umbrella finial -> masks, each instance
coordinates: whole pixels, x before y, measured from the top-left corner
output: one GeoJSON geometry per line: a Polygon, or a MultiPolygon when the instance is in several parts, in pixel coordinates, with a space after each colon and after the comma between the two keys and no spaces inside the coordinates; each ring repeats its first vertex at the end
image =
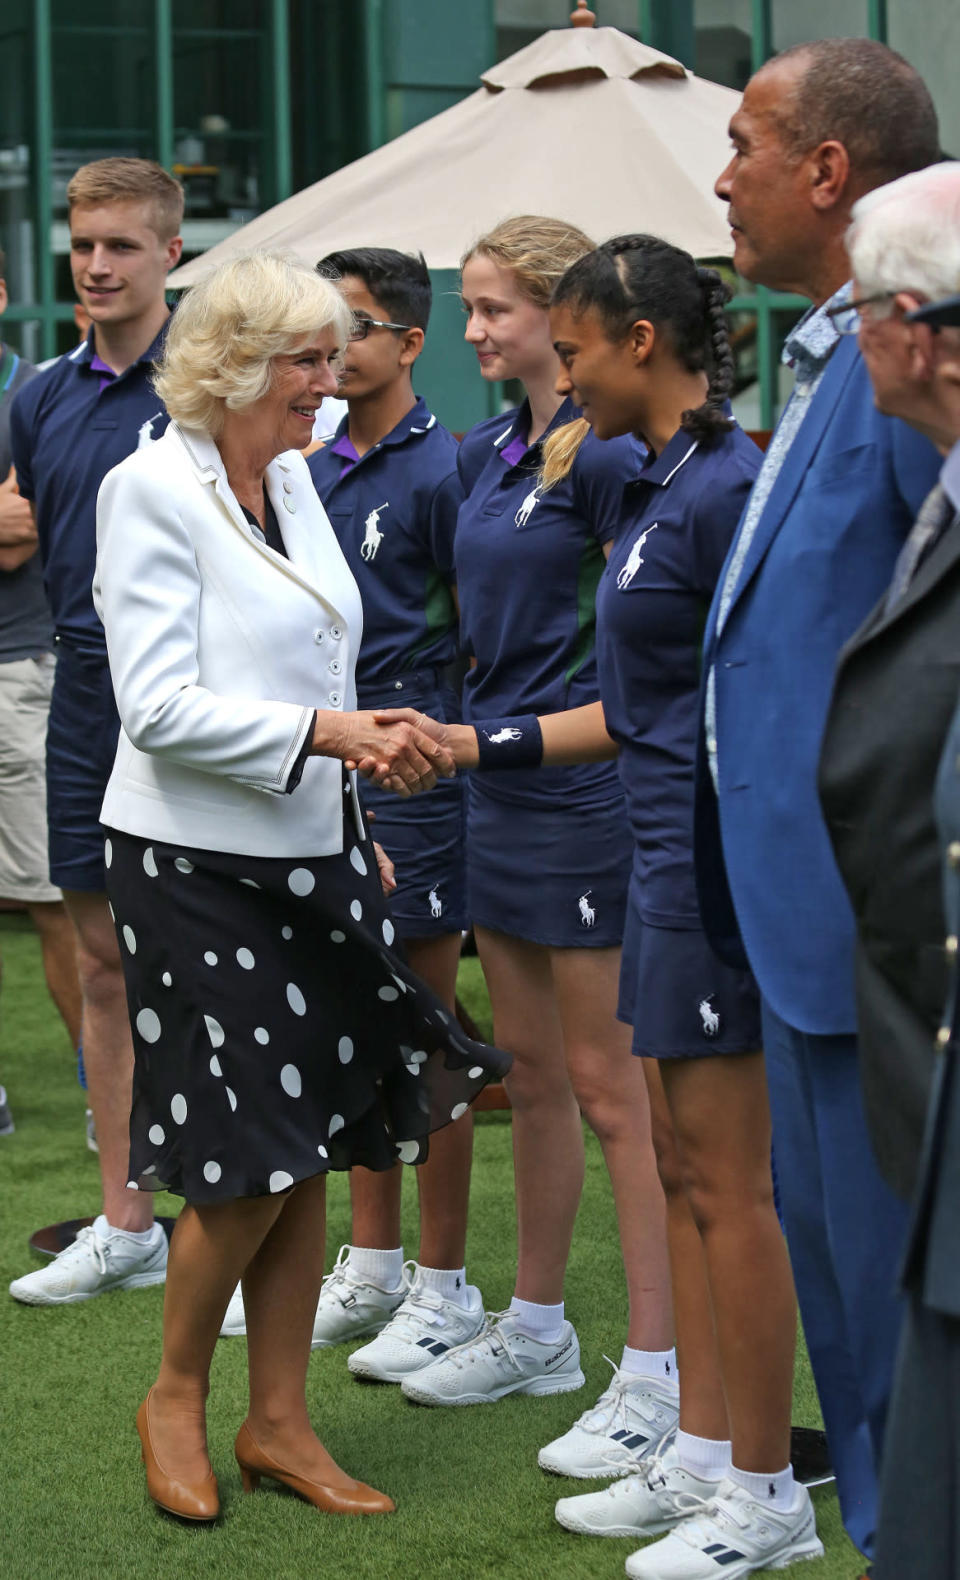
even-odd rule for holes
{"type": "Polygon", "coordinates": [[[587,8],[587,0],[576,0],[577,9],[571,14],[570,21],[573,27],[593,27],[596,22],[596,15],[587,8]]]}

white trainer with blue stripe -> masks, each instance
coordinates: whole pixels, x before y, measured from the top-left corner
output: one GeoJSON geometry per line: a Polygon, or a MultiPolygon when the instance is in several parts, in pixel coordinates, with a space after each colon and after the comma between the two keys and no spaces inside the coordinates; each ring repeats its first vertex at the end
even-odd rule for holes
{"type": "Polygon", "coordinates": [[[482,1331],[486,1319],[480,1290],[473,1286],[465,1286],[466,1306],[442,1297],[435,1291],[424,1286],[417,1263],[406,1263],[403,1271],[408,1293],[389,1322],[372,1341],[353,1352],[348,1359],[348,1368],[355,1376],[372,1381],[398,1383],[445,1355],[454,1347],[469,1342],[482,1331]]]}
{"type": "Polygon", "coordinates": [[[636,1470],[640,1462],[658,1453],[676,1430],[679,1410],[679,1393],[676,1383],[639,1376],[620,1370],[606,1357],[613,1370],[613,1378],[594,1406],[582,1414],[569,1431],[541,1449],[537,1460],[542,1469],[554,1474],[583,1479],[606,1478],[616,1474],[626,1475],[636,1470]]]}
{"type": "Polygon", "coordinates": [[[518,1325],[513,1311],[487,1314],[485,1325],[474,1340],[459,1345],[402,1381],[403,1395],[418,1403],[437,1406],[458,1406],[493,1402],[513,1393],[548,1395],[576,1390],[583,1386],[585,1379],[579,1365],[579,1341],[571,1324],[564,1320],[559,1338],[546,1343],[527,1334],[518,1325]]]}
{"type": "Polygon", "coordinates": [[[794,1509],[784,1512],[771,1508],[729,1480],[722,1481],[715,1497],[699,1512],[690,1515],[661,1540],[637,1551],[626,1560],[626,1573],[633,1580],[722,1580],[740,1580],[757,1570],[785,1568],[796,1562],[821,1558],[824,1550],[816,1531],[814,1511],[807,1488],[797,1483],[794,1509]]]}

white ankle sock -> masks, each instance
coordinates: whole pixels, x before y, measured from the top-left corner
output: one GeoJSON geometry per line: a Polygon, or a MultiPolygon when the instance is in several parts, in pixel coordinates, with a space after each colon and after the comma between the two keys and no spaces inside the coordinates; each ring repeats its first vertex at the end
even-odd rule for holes
{"type": "Polygon", "coordinates": [[[425,1287],[437,1294],[443,1299],[454,1303],[466,1309],[468,1305],[466,1272],[464,1267],[456,1269],[437,1269],[418,1264],[418,1281],[425,1287]]]}
{"type": "Polygon", "coordinates": [[[402,1247],[386,1250],[354,1246],[349,1247],[348,1263],[354,1273],[385,1290],[396,1290],[401,1284],[404,1256],[402,1247]]]}
{"type": "Polygon", "coordinates": [[[660,1352],[653,1352],[624,1346],[620,1366],[620,1370],[629,1374],[667,1381],[676,1384],[677,1376],[676,1353],[674,1348],[660,1352]]]}
{"type": "Polygon", "coordinates": [[[684,1431],[678,1428],[675,1438],[675,1448],[680,1466],[702,1480],[718,1481],[731,1474],[730,1465],[731,1443],[727,1440],[709,1440],[684,1431]]]}
{"type": "Polygon", "coordinates": [[[517,1326],[528,1336],[544,1343],[551,1343],[559,1339],[563,1333],[564,1311],[564,1302],[554,1305],[543,1305],[522,1300],[515,1296],[511,1300],[509,1311],[517,1318],[517,1326]]]}
{"type": "Polygon", "coordinates": [[[742,1471],[732,1465],[727,1473],[730,1479],[749,1493],[756,1501],[781,1512],[789,1512],[795,1507],[797,1495],[797,1485],[794,1479],[793,1470],[790,1464],[779,1473],[754,1473],[742,1471]]]}
{"type": "Polygon", "coordinates": [[[93,1227],[99,1239],[105,1240],[114,1235],[120,1235],[144,1247],[154,1241],[157,1225],[153,1224],[145,1231],[136,1232],[118,1228],[110,1224],[104,1215],[100,1213],[94,1221],[93,1227]]]}

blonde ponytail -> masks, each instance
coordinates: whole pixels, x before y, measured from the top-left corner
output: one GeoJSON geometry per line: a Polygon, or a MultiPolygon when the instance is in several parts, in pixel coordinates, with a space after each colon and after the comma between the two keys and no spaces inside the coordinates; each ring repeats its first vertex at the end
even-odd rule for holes
{"type": "Polygon", "coordinates": [[[590,429],[588,421],[582,417],[573,420],[549,435],[543,447],[543,456],[540,478],[542,489],[547,490],[564,479],[570,472],[576,457],[590,429]]]}

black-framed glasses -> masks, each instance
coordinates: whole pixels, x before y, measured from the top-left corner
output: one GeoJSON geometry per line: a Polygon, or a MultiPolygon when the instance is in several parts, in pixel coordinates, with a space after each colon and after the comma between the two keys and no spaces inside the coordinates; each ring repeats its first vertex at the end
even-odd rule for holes
{"type": "Polygon", "coordinates": [[[414,327],[409,325],[377,320],[367,317],[357,317],[354,321],[354,326],[348,336],[350,342],[364,340],[368,335],[371,329],[385,329],[395,331],[406,331],[414,327]]]}
{"type": "Polygon", "coordinates": [[[865,307],[882,302],[892,302],[899,293],[895,291],[886,291],[877,293],[828,309],[826,316],[831,319],[838,334],[843,335],[852,335],[857,333],[861,327],[860,311],[865,307]]]}

